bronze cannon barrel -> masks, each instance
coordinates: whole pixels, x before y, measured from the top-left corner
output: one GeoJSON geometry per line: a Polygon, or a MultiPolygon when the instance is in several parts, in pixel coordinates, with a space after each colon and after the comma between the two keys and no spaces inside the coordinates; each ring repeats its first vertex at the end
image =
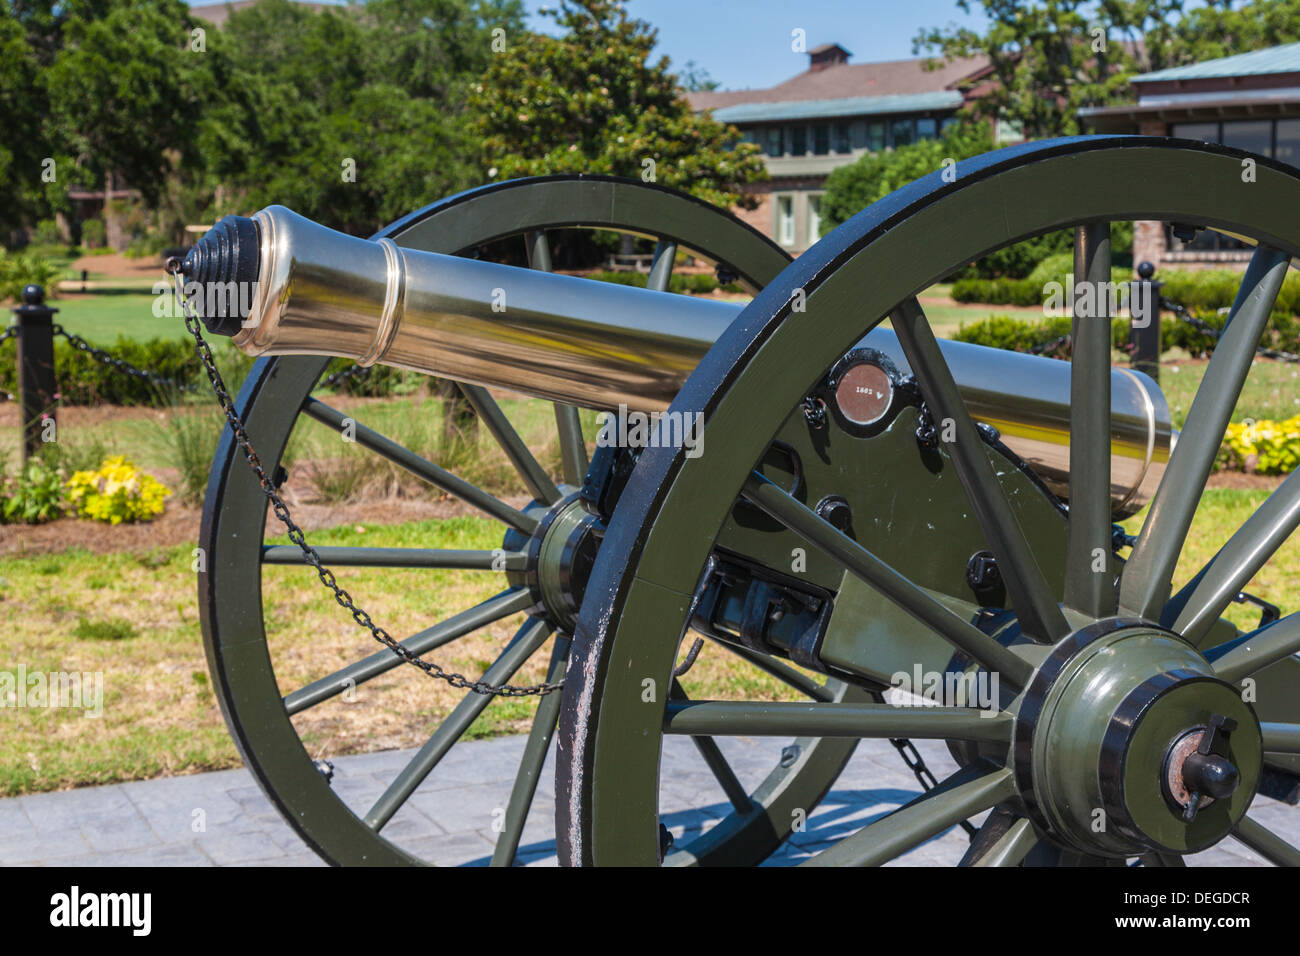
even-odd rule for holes
{"type": "MultiPolygon", "coordinates": [[[[351,358],[364,365],[379,363],[590,407],[658,411],[667,407],[693,368],[744,306],[652,291],[400,247],[388,239],[364,240],[333,231],[279,206],[269,206],[250,219],[227,218],[202,239],[184,263],[184,277],[201,289],[225,288],[236,297],[199,303],[206,324],[250,355],[318,354],[351,358]],[[230,311],[221,306],[241,298],[247,308],[230,311]]],[[[1008,446],[1031,465],[1057,494],[1068,497],[1070,365],[1061,361],[944,340],[940,345],[973,416],[998,428],[1008,446]]],[[[1149,499],[1167,463],[1174,437],[1167,404],[1154,380],[1126,368],[1112,371],[1112,499],[1116,515],[1132,514],[1149,499]]],[[[889,355],[904,370],[908,365],[891,331],[877,327],[862,342],[889,355]]]]}

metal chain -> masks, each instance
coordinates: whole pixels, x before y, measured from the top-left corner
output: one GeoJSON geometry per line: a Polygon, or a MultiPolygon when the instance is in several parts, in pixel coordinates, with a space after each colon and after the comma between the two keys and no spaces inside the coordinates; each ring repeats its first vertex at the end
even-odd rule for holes
{"type": "Polygon", "coordinates": [[[130,376],[145,380],[157,385],[183,392],[196,392],[196,385],[181,383],[155,375],[95,347],[79,336],[66,330],[61,325],[53,324],[52,333],[67,339],[74,349],[89,355],[97,361],[114,368],[130,376]]]}
{"type": "Polygon", "coordinates": [[[332,387],[347,379],[358,376],[362,376],[371,371],[372,366],[365,366],[354,364],[329,375],[318,384],[318,388],[327,388],[332,387]]]}
{"type": "Polygon", "coordinates": [[[355,604],[350,594],[338,584],[333,572],[323,565],[319,555],[307,541],[303,531],[294,521],[287,506],[257,455],[217,367],[210,347],[202,335],[201,321],[186,298],[179,263],[169,263],[169,269],[175,278],[177,298],[183,310],[186,327],[194,339],[197,353],[236,441],[253,471],[276,516],[286,528],[288,537],[302,552],[306,560],[316,571],[321,582],[333,595],[337,603],[350,613],[355,621],[406,663],[418,668],[430,677],[445,681],[455,687],[481,694],[509,697],[542,696],[563,688],[563,682],[518,686],[506,684],[492,685],[480,680],[471,680],[414,654],[373,621],[369,614],[355,604]]]}
{"type": "Polygon", "coordinates": [[[1071,334],[1067,334],[1054,339],[1031,347],[1027,350],[1028,354],[1039,355],[1049,352],[1052,352],[1066,345],[1070,344],[1071,338],[1071,334]]]}
{"type": "MultiPolygon", "coordinates": [[[[1173,312],[1176,318],[1193,327],[1206,336],[1216,345],[1222,337],[1223,331],[1215,327],[1191,314],[1188,309],[1179,303],[1162,296],[1160,300],[1161,307],[1173,312]]],[[[1257,354],[1263,357],[1293,363],[1300,362],[1300,354],[1261,346],[1256,350],[1257,354]]]]}
{"type": "Polygon", "coordinates": [[[0,344],[17,335],[19,330],[19,326],[14,324],[5,329],[0,335],[0,344]]]}
{"type": "MultiPolygon", "coordinates": [[[[924,791],[928,792],[938,785],[937,780],[927,766],[912,742],[906,738],[889,738],[890,743],[896,748],[905,763],[912,772],[924,791]]],[[[974,837],[978,830],[967,820],[963,820],[960,824],[970,837],[974,837]]]]}

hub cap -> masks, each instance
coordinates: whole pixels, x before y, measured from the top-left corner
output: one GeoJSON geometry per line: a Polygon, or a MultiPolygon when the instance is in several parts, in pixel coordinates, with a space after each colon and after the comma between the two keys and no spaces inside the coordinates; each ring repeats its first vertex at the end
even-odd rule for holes
{"type": "Polygon", "coordinates": [[[1018,715],[1015,745],[1017,783],[1032,817],[1049,834],[1071,848],[1102,856],[1123,857],[1153,851],[1194,852],[1220,841],[1247,810],[1258,782],[1262,753],[1259,721],[1237,689],[1214,676],[1211,665],[1179,636],[1146,622],[1117,619],[1086,627],[1061,641],[1036,673],[1018,715]]]}

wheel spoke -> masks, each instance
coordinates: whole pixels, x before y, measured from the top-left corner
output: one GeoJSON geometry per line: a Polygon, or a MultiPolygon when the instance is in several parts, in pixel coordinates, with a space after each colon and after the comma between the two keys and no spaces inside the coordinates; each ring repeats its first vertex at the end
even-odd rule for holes
{"type": "Polygon", "coordinates": [[[1038,837],[1028,819],[1002,807],[995,807],[973,838],[971,845],[958,866],[995,867],[1017,867],[1038,843],[1038,837]]]}
{"type": "MultiPolygon", "coordinates": [[[[458,639],[489,624],[533,607],[534,599],[527,588],[508,590],[400,642],[408,651],[418,656],[458,639]]],[[[285,710],[291,716],[362,684],[400,665],[403,659],[389,649],[384,649],[289,694],[284,699],[285,710]]]]}
{"type": "Polygon", "coordinates": [[[1015,787],[1012,771],[1005,768],[990,770],[985,766],[973,765],[955,774],[936,787],[807,861],[802,865],[823,866],[879,866],[914,848],[934,836],[1014,795],[1015,787]]]}
{"type": "Polygon", "coordinates": [[[677,244],[669,240],[660,239],[655,250],[652,267],[647,282],[647,288],[655,291],[668,292],[677,250],[677,244]]]}
{"type": "Polygon", "coordinates": [[[588,466],[587,448],[583,434],[579,411],[576,407],[557,403],[554,408],[558,431],[564,479],[569,485],[582,486],[588,466]]]}
{"type": "Polygon", "coordinates": [[[1263,722],[1261,726],[1263,741],[1262,747],[1265,752],[1288,754],[1300,754],[1300,723],[1263,722]]]}
{"type": "MultiPolygon", "coordinates": [[[[412,759],[402,770],[365,816],[364,822],[377,832],[387,823],[492,700],[492,696],[471,691],[464,697],[412,759]]],[[[508,681],[549,636],[553,628],[544,618],[533,618],[524,624],[503,652],[481,677],[485,683],[498,684],[508,681]]]]}
{"type": "Polygon", "coordinates": [[[450,473],[410,450],[314,398],[309,398],[303,407],[303,413],[341,433],[350,428],[356,443],[381,456],[431,484],[526,534],[531,534],[538,526],[537,519],[523,513],[479,488],[450,473]]]}
{"type": "MultiPolygon", "coordinates": [[[[568,485],[579,486],[583,483],[587,469],[587,451],[583,437],[579,412],[576,407],[556,402],[554,408],[562,460],[563,479],[568,485]]],[[[548,239],[544,231],[529,233],[526,237],[528,258],[530,268],[548,272],[552,271],[552,261],[548,239]]]]}
{"type": "Polygon", "coordinates": [[[806,541],[831,557],[990,671],[997,673],[1016,688],[1024,688],[1032,672],[1030,664],[954,613],[926,591],[916,585],[759,473],[754,472],[742,491],[746,498],[806,541]]]}
{"type": "MultiPolygon", "coordinates": [[[[512,571],[526,569],[528,555],[518,552],[503,552],[480,550],[457,550],[402,548],[374,548],[313,546],[323,565],[332,566],[512,571]]],[[[311,566],[302,549],[295,545],[263,546],[262,558],[263,564],[311,566]]]]}
{"type": "Polygon", "coordinates": [[[462,383],[458,386],[476,412],[500,445],[532,495],[547,504],[552,504],[560,500],[562,494],[537,460],[486,388],[477,385],[462,383]]]}
{"type": "Polygon", "coordinates": [[[818,702],[706,701],[671,701],[667,704],[663,729],[664,733],[682,735],[761,736],[949,739],[1001,743],[1009,742],[1014,721],[1009,713],[981,711],[972,708],[923,706],[905,707],[873,703],[819,703],[818,702]]]}
{"type": "Polygon", "coordinates": [[[1250,517],[1200,573],[1171,600],[1164,618],[1177,614],[1172,627],[1195,646],[1242,590],[1300,525],[1300,472],[1293,472],[1250,517]]]}
{"type": "Polygon", "coordinates": [[[1064,603],[1094,618],[1114,616],[1116,605],[1112,548],[1111,467],[1111,332],[1107,295],[1102,291],[1110,286],[1110,223],[1094,223],[1075,228],[1074,268],[1076,295],[1072,332],[1070,423],[1070,501],[1064,603]],[[1079,292],[1090,292],[1092,309],[1081,309],[1079,292]]]}
{"type": "Polygon", "coordinates": [[[954,440],[944,443],[987,541],[995,557],[1013,607],[1025,632],[1041,640],[1054,641],[1069,632],[1068,624],[1027,541],[986,452],[986,448],[969,413],[919,303],[912,297],[891,313],[893,329],[917,379],[941,437],[949,429],[954,440]]]}
{"type": "Polygon", "coordinates": [[[820,701],[831,701],[835,698],[832,691],[779,660],[741,646],[718,640],[717,645],[738,656],[808,697],[820,701]]]}
{"type": "Polygon", "coordinates": [[[1207,658],[1212,662],[1216,675],[1224,681],[1234,683],[1257,672],[1265,667],[1300,651],[1300,612],[1296,612],[1206,653],[1207,658]]]}
{"type": "Polygon", "coordinates": [[[1165,474],[1152,501],[1147,518],[1122,575],[1120,605],[1130,612],[1149,619],[1157,619],[1169,597],[1174,570],[1230,419],[1286,273],[1289,257],[1283,252],[1261,245],[1254,253],[1231,310],[1229,318],[1198,389],[1165,474]]]}
{"type": "MultiPolygon", "coordinates": [[[[692,741],[704,760],[736,812],[743,815],[752,811],[753,805],[746,790],[736,776],[729,763],[711,736],[692,736],[692,741]]],[[[683,702],[689,699],[678,681],[674,677],[671,693],[673,701],[683,702]]]]}
{"type": "Polygon", "coordinates": [[[1232,830],[1232,835],[1245,845],[1275,865],[1290,867],[1300,866],[1300,850],[1247,816],[1241,818],[1232,830]]]}
{"type": "MultiPolygon", "coordinates": [[[[491,863],[494,866],[509,866],[514,861],[559,716],[562,699],[562,693],[555,692],[542,696],[536,712],[506,810],[503,829],[497,840],[491,863]]],[[[563,678],[571,642],[564,634],[557,633],[548,670],[547,683],[559,683],[563,678]]]]}

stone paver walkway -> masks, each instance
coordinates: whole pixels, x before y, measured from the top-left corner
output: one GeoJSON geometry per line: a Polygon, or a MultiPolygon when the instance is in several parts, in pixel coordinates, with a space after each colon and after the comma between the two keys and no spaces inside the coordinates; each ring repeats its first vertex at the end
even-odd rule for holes
{"type": "MultiPolygon", "coordinates": [[[[0,865],[288,866],[323,865],[273,809],[247,771],[240,769],[0,800],[0,865]]],[[[411,852],[440,865],[486,865],[495,839],[493,823],[507,802],[524,737],[510,737],[457,745],[383,832],[411,852]]],[[[772,858],[771,865],[794,864],[917,795],[919,786],[888,741],[864,741],[807,826],[772,858]]],[[[662,817],[679,844],[708,828],[727,811],[725,796],[687,738],[667,738],[663,767],[662,817]]],[[[409,759],[414,751],[390,751],[335,759],[334,789],[356,810],[365,810],[409,759]]],[[[548,762],[520,848],[520,861],[533,865],[555,865],[553,764],[548,762]]],[[[777,760],[782,743],[768,739],[732,738],[718,740],[742,783],[752,787],[777,760]]],[[[952,829],[894,862],[904,865],[952,865],[969,843],[960,829],[952,829]]],[[[1262,824],[1295,843],[1300,841],[1300,810],[1260,796],[1250,814],[1262,824]]],[[[1191,865],[1266,865],[1257,855],[1231,839],[1188,860],[1191,865]]],[[[942,743],[925,741],[917,746],[939,779],[956,768],[942,743]]]]}

